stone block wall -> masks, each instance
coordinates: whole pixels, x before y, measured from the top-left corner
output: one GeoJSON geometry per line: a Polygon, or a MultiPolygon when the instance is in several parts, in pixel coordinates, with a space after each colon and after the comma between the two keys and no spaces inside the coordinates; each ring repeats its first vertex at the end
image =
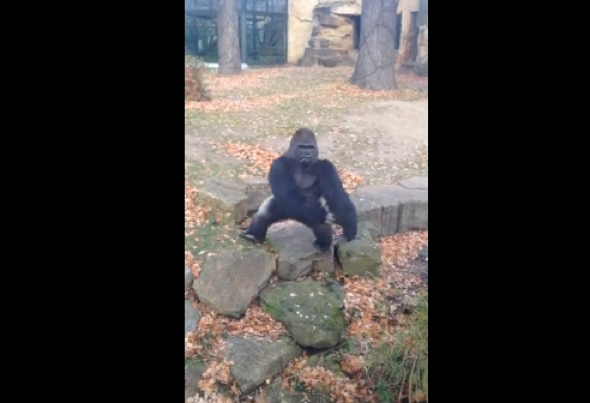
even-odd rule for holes
{"type": "MultiPolygon", "coordinates": [[[[360,15],[361,7],[361,0],[289,0],[288,37],[288,63],[295,64],[307,55],[307,48],[330,48],[347,51],[353,48],[354,40],[354,27],[350,15],[360,15]],[[327,39],[331,42],[326,46],[321,46],[317,40],[327,39]]],[[[334,53],[334,58],[338,58],[338,54],[334,53]]],[[[314,62],[318,63],[319,55],[314,62]]],[[[323,40],[320,44],[326,44],[323,40]]]]}
{"type": "MultiPolygon", "coordinates": [[[[342,65],[355,65],[357,52],[354,48],[354,16],[360,16],[362,0],[289,0],[288,35],[288,63],[306,66],[317,65],[331,66],[342,65]]],[[[426,25],[426,38],[427,38],[428,14],[428,0],[400,0],[398,4],[398,13],[418,13],[414,20],[418,26],[426,25]]],[[[421,33],[418,41],[421,45],[417,59],[427,60],[427,40],[424,40],[424,27],[411,35],[416,36],[421,33]]],[[[416,41],[413,37],[412,42],[416,41]]]]}
{"type": "Polygon", "coordinates": [[[352,16],[333,14],[329,7],[316,7],[314,11],[312,32],[303,56],[297,63],[303,66],[322,65],[328,67],[332,67],[340,65],[353,65],[355,61],[354,40],[354,35],[355,25],[352,16]]]}

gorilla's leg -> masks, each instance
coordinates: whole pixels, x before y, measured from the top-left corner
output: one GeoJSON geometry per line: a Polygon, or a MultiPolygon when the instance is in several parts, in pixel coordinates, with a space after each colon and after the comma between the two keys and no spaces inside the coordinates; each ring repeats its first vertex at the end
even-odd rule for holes
{"type": "Polygon", "coordinates": [[[268,228],[273,224],[286,219],[287,218],[282,212],[277,203],[276,199],[272,196],[270,196],[262,203],[254,217],[248,229],[240,235],[244,238],[254,242],[263,243],[266,237],[268,228]]]}
{"type": "Polygon", "coordinates": [[[327,252],[330,248],[332,244],[333,239],[332,234],[332,229],[330,223],[326,223],[318,226],[310,227],[313,232],[316,238],[314,245],[319,251],[323,253],[327,252]]]}

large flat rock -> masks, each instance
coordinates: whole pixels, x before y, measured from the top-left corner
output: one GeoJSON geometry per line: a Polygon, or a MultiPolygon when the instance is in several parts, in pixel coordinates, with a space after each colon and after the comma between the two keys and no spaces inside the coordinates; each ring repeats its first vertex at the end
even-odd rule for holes
{"type": "Polygon", "coordinates": [[[322,281],[317,281],[308,278],[301,281],[291,281],[281,282],[268,287],[260,293],[261,308],[286,327],[293,338],[298,344],[305,347],[319,348],[332,348],[341,341],[346,325],[343,309],[344,305],[344,291],[341,285],[332,280],[322,281]]]}
{"type": "Polygon", "coordinates": [[[213,214],[217,221],[225,223],[238,223],[245,219],[248,213],[256,212],[258,208],[266,198],[272,194],[268,180],[264,178],[246,178],[241,180],[229,181],[231,180],[212,179],[206,180],[200,189],[199,195],[200,203],[211,208],[213,214]]]}
{"type": "Polygon", "coordinates": [[[227,341],[227,349],[226,356],[228,360],[234,363],[230,368],[231,375],[236,381],[241,391],[245,394],[251,393],[268,378],[280,372],[288,365],[289,361],[301,355],[302,351],[300,347],[290,338],[284,338],[275,342],[271,342],[249,338],[237,337],[230,337],[227,341]]]}
{"type": "Polygon", "coordinates": [[[248,205],[248,200],[243,184],[222,180],[214,179],[206,180],[203,186],[199,190],[199,203],[210,208],[213,216],[217,221],[225,224],[238,223],[247,217],[248,205]]]}
{"type": "Polygon", "coordinates": [[[379,277],[381,264],[381,250],[379,244],[372,238],[373,226],[369,223],[360,222],[359,225],[357,238],[349,242],[342,242],[337,245],[337,255],[344,274],[350,276],[358,276],[372,278],[379,277]]]}
{"type": "Polygon", "coordinates": [[[200,301],[218,313],[232,317],[238,318],[242,316],[252,301],[257,298],[258,294],[266,285],[276,267],[276,260],[273,254],[260,249],[246,252],[232,251],[224,251],[206,258],[199,276],[193,283],[193,288],[200,301]]]}
{"type": "Polygon", "coordinates": [[[416,177],[403,181],[399,184],[385,185],[373,185],[358,188],[351,196],[353,202],[356,206],[360,222],[367,222],[372,224],[374,228],[373,236],[387,236],[412,230],[428,229],[428,178],[422,178],[416,177]]]}
{"type": "Polygon", "coordinates": [[[268,241],[278,253],[277,271],[277,275],[280,279],[287,280],[294,280],[299,277],[307,275],[313,270],[325,272],[332,272],[334,268],[333,256],[334,256],[333,246],[325,253],[319,253],[314,246],[315,237],[310,229],[302,224],[297,223],[293,223],[275,231],[269,232],[267,236],[268,241]]]}

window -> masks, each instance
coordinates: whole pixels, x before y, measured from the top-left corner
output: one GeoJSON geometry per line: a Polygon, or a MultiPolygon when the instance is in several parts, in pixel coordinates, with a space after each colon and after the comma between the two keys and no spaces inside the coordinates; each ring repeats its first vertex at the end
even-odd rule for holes
{"type": "Polygon", "coordinates": [[[287,13],[287,0],[246,0],[246,11],[261,11],[268,12],[287,13]]]}
{"type": "Polygon", "coordinates": [[[274,64],[281,64],[286,62],[286,44],[287,40],[286,23],[286,16],[250,14],[246,14],[246,63],[251,64],[269,65],[274,64]]]}
{"type": "MultiPolygon", "coordinates": [[[[238,3],[240,44],[242,61],[254,65],[258,64],[265,65],[286,63],[287,57],[287,18],[288,4],[287,0],[234,0],[238,3]]],[[[217,0],[185,0],[185,54],[198,56],[208,62],[217,62],[217,43],[216,18],[217,0]]]]}

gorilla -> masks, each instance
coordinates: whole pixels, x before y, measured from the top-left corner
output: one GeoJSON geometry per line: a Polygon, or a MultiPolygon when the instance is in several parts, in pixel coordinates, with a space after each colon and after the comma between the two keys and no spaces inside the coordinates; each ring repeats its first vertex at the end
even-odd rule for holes
{"type": "Polygon", "coordinates": [[[272,224],[288,219],[296,220],[312,230],[316,238],[314,245],[320,252],[326,252],[332,244],[332,234],[331,225],[326,222],[329,212],[332,220],[343,227],[344,241],[352,241],[357,235],[357,211],[343,187],[339,174],[333,164],[328,160],[318,158],[319,152],[315,135],[312,131],[306,128],[300,128],[292,136],[288,151],[273,161],[269,173],[269,179],[272,195],[264,201],[256,213],[250,226],[241,236],[246,239],[258,243],[264,242],[268,229],[272,224]],[[324,200],[329,210],[322,204],[324,200]]]}

